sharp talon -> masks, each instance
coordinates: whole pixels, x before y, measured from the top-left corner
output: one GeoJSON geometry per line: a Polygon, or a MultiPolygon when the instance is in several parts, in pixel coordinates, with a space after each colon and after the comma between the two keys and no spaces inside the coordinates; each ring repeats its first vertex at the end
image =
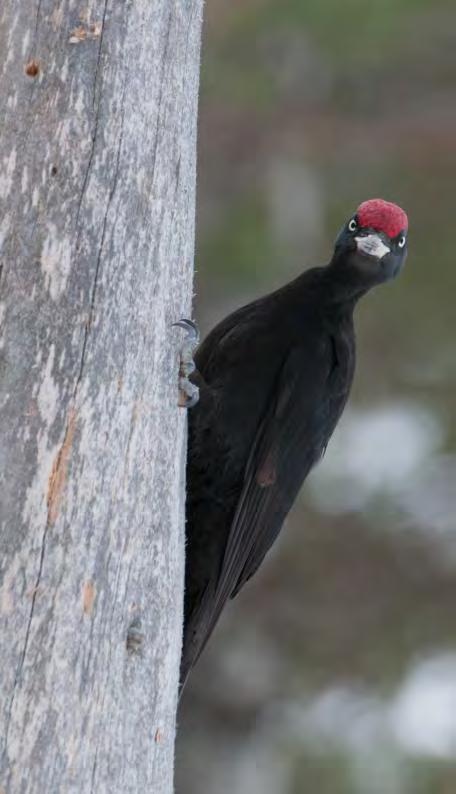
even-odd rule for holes
{"type": "Polygon", "coordinates": [[[188,341],[192,343],[195,347],[199,342],[200,337],[199,332],[197,325],[193,321],[188,319],[183,318],[178,321],[174,323],[172,323],[172,327],[179,327],[187,331],[187,335],[188,341]]]}
{"type": "Polygon", "coordinates": [[[198,389],[198,393],[191,397],[187,403],[186,406],[187,409],[190,409],[199,402],[199,391],[198,389]]]}

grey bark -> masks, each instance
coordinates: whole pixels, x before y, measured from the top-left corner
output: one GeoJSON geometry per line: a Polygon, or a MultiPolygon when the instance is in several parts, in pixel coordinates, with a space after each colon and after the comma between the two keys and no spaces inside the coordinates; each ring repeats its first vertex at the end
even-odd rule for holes
{"type": "Polygon", "coordinates": [[[181,332],[169,327],[174,320],[190,314],[194,239],[195,147],[202,0],[1,0],[0,15],[0,255],[1,272],[0,425],[1,578],[0,605],[0,689],[1,791],[15,792],[171,792],[175,718],[182,618],[185,415],[177,406],[178,343],[181,332]]]}

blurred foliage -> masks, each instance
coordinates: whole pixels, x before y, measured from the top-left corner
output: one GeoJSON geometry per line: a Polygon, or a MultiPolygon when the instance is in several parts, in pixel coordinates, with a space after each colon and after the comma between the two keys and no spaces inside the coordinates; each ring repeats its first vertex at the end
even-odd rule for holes
{"type": "Polygon", "coordinates": [[[201,242],[199,253],[202,268],[210,267],[212,277],[216,277],[221,282],[226,281],[230,284],[251,280],[258,281],[264,274],[265,268],[270,267],[279,254],[279,250],[270,230],[267,209],[259,194],[244,194],[240,201],[227,205],[222,221],[211,228],[201,242]]]}
{"type": "MultiPolygon", "coordinates": [[[[206,46],[206,57],[203,62],[202,78],[203,91],[237,105],[252,103],[258,108],[267,107],[280,100],[283,88],[280,79],[287,54],[300,40],[303,51],[310,41],[314,55],[318,51],[323,68],[333,69],[346,74],[354,70],[371,70],[377,67],[389,70],[403,66],[406,70],[411,67],[410,58],[415,56],[418,67],[429,51],[426,40],[420,34],[433,24],[436,14],[452,16],[453,7],[451,0],[440,0],[433,4],[428,0],[377,0],[367,3],[363,0],[347,0],[343,4],[337,0],[308,0],[258,0],[258,2],[232,3],[229,11],[217,12],[226,3],[215,3],[215,10],[208,10],[210,36],[206,46]],[[273,49],[274,41],[280,46],[273,49]]],[[[442,65],[437,57],[434,66],[439,67],[441,81],[454,79],[455,64],[447,61],[442,65]]],[[[436,34],[444,48],[452,45],[452,37],[444,29],[437,29],[436,34]]],[[[342,87],[334,71],[335,85],[342,87]]],[[[331,99],[337,102],[336,93],[331,99]]]]}
{"type": "MultiPolygon", "coordinates": [[[[203,53],[199,151],[196,314],[204,332],[236,306],[287,281],[305,267],[327,261],[338,229],[361,200],[379,195],[404,205],[410,217],[409,259],[400,280],[367,296],[357,309],[358,363],[351,405],[355,413],[367,405],[373,412],[385,405],[417,406],[441,428],[434,444],[398,488],[374,488],[361,507],[326,511],[314,497],[316,491],[335,488],[323,463],[299,498],[280,540],[257,575],[225,613],[187,688],[181,707],[176,779],[180,794],[294,794],[317,791],[321,794],[453,794],[456,790],[456,663],[447,698],[455,698],[455,718],[446,725],[434,679],[423,689],[419,726],[406,710],[411,739],[405,740],[394,733],[393,718],[421,663],[456,651],[454,605],[456,598],[456,398],[454,222],[455,147],[456,9],[453,0],[346,0],[212,0],[207,4],[203,53]],[[367,693],[354,714],[336,699],[322,734],[314,706],[340,690],[367,693]],[[412,734],[422,723],[430,727],[424,746],[412,734]]],[[[401,444],[410,443],[406,436],[391,437],[390,461],[393,473],[401,444]]],[[[375,468],[380,453],[374,439],[369,467],[375,468]]],[[[355,444],[346,446],[347,464],[356,451],[355,444]]]]}

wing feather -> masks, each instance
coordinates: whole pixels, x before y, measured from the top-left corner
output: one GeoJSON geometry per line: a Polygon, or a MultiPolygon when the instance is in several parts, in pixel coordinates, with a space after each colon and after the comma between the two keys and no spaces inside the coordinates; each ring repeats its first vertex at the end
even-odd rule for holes
{"type": "Polygon", "coordinates": [[[193,627],[188,633],[192,640],[192,652],[187,654],[192,666],[200,655],[214,627],[227,600],[235,595],[256,570],[276,538],[306,476],[320,456],[327,441],[321,434],[321,428],[327,425],[324,419],[326,386],[334,364],[328,339],[328,346],[315,355],[313,371],[316,375],[311,379],[305,374],[309,372],[308,349],[306,358],[307,366],[303,367],[304,351],[300,348],[293,348],[287,356],[267,402],[267,409],[258,429],[246,467],[243,487],[231,526],[218,579],[213,588],[205,594],[197,614],[192,621],[193,627]]]}

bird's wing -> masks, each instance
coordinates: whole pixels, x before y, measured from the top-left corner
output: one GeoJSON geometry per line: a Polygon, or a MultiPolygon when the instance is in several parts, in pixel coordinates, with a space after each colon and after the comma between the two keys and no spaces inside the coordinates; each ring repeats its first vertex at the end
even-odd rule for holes
{"type": "MultiPolygon", "coordinates": [[[[261,301],[255,301],[242,307],[231,314],[215,326],[199,346],[195,354],[194,358],[197,369],[205,379],[211,381],[213,374],[225,365],[225,357],[221,353],[222,349],[235,350],[239,344],[245,343],[246,335],[252,334],[261,314],[255,309],[261,301]]],[[[265,299],[262,299],[263,304],[265,299]]]]}
{"type": "Polygon", "coordinates": [[[324,394],[333,364],[328,345],[327,354],[313,370],[313,380],[308,379],[308,362],[304,372],[302,364],[303,351],[296,347],[290,352],[281,371],[274,397],[260,426],[247,464],[243,488],[230,531],[217,588],[217,601],[225,602],[228,597],[235,594],[255,571],[276,538],[285,519],[307,474],[320,457],[326,442],[327,412],[328,404],[324,394]]]}
{"type": "Polygon", "coordinates": [[[327,396],[328,381],[335,365],[332,346],[329,339],[325,349],[305,354],[301,348],[294,348],[289,352],[267,403],[267,409],[258,429],[245,471],[244,484],[232,523],[218,579],[214,587],[205,593],[189,633],[193,647],[192,664],[197,660],[213,629],[227,600],[237,592],[258,567],[277,536],[284,520],[306,476],[321,454],[327,441],[327,428],[331,425],[327,396]]]}

